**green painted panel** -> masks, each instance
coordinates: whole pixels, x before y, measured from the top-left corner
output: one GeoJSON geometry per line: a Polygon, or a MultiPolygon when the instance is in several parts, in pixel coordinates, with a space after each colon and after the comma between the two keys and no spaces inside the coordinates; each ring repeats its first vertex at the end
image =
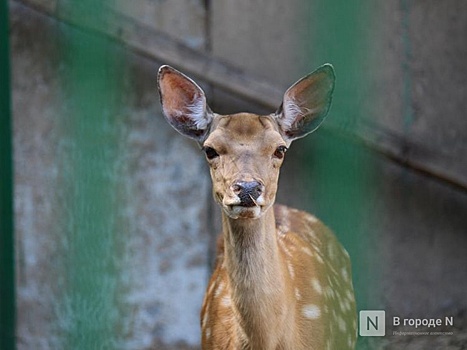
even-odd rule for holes
{"type": "Polygon", "coordinates": [[[371,214],[372,193],[377,183],[374,172],[374,158],[365,147],[346,135],[354,135],[362,114],[362,90],[368,82],[368,75],[372,73],[368,54],[372,47],[369,43],[366,23],[370,23],[372,14],[366,1],[318,0],[310,4],[310,52],[308,57],[318,65],[327,62],[333,63],[336,73],[336,85],[332,107],[325,127],[307,139],[308,154],[307,173],[311,182],[313,209],[322,220],[333,229],[350,254],[352,263],[353,277],[358,309],[374,309],[379,307],[380,285],[378,268],[382,266],[373,242],[377,241],[379,233],[374,230],[377,218],[371,214]]]}
{"type": "MultiPolygon", "coordinates": [[[[121,71],[124,60],[121,53],[109,39],[99,34],[63,26],[66,68],[63,81],[63,94],[67,112],[60,120],[65,145],[60,153],[62,178],[59,190],[63,192],[62,215],[59,219],[59,226],[65,236],[65,252],[62,257],[63,281],[64,289],[58,302],[58,327],[63,333],[60,341],[65,349],[116,349],[121,335],[121,302],[119,296],[119,242],[122,236],[122,217],[124,200],[119,196],[122,178],[122,169],[120,153],[121,125],[118,121],[120,105],[121,71]]],[[[72,6],[68,8],[75,16],[81,16],[84,9],[89,21],[105,21],[106,2],[83,1],[77,9],[72,6]]]]}
{"type": "Polygon", "coordinates": [[[13,174],[12,151],[12,135],[10,89],[9,39],[8,1],[0,1],[0,340],[1,348],[5,350],[11,350],[15,349],[15,285],[13,207],[13,174]]]}

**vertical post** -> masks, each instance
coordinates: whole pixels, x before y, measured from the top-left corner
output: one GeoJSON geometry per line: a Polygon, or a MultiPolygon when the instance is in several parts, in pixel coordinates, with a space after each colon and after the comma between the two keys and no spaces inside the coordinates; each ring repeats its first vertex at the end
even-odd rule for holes
{"type": "Polygon", "coordinates": [[[13,171],[12,148],[12,132],[10,94],[9,37],[8,4],[8,0],[0,0],[0,7],[0,126],[0,280],[0,342],[2,350],[11,350],[15,349],[15,279],[14,256],[14,230],[13,207],[13,171]]]}
{"type": "Polygon", "coordinates": [[[344,134],[355,134],[363,113],[362,102],[369,103],[360,92],[365,90],[370,70],[368,54],[369,45],[366,26],[362,25],[370,20],[369,1],[330,0],[316,0],[311,3],[310,13],[312,26],[308,35],[313,38],[310,47],[310,56],[318,65],[328,61],[334,65],[336,72],[336,85],[330,115],[326,122],[330,128],[322,128],[309,140],[311,155],[307,164],[313,186],[314,210],[320,218],[334,230],[350,254],[352,262],[353,277],[358,309],[374,306],[371,302],[379,296],[376,268],[368,265],[368,257],[376,253],[369,249],[369,242],[377,238],[379,232],[368,232],[369,219],[375,220],[371,209],[370,195],[375,182],[373,177],[374,169],[373,159],[368,151],[350,138],[341,137],[338,133],[344,130],[344,134]],[[334,132],[328,130],[339,130],[334,132]]]}
{"type": "MultiPolygon", "coordinates": [[[[118,295],[119,277],[118,272],[119,256],[117,243],[121,234],[121,199],[119,195],[120,168],[119,135],[119,92],[121,68],[118,64],[122,53],[109,39],[98,33],[71,27],[65,28],[67,73],[64,89],[69,113],[64,114],[61,119],[61,125],[68,146],[61,155],[62,173],[66,174],[61,185],[64,196],[60,227],[67,240],[66,255],[63,259],[65,286],[61,300],[57,301],[64,313],[59,317],[60,327],[65,330],[61,345],[67,349],[109,349],[117,347],[119,339],[119,300],[118,295]]],[[[85,0],[78,2],[70,2],[66,9],[74,16],[85,16],[90,22],[105,21],[107,1],[99,2],[85,0]]]]}

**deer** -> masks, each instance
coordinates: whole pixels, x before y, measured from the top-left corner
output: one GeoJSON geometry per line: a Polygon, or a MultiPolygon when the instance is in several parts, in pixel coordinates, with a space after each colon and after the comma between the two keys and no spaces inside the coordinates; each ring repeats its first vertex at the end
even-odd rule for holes
{"type": "Polygon", "coordinates": [[[266,116],[243,112],[229,115],[216,114],[208,106],[205,93],[192,79],[168,65],[161,66],[158,72],[157,81],[163,115],[169,124],[181,134],[197,142],[205,155],[211,176],[213,197],[221,209],[222,233],[218,241],[216,263],[201,307],[201,345],[203,350],[303,350],[318,349],[337,350],[354,349],[356,342],[356,306],[351,273],[350,257],[333,232],[312,214],[275,203],[279,174],[286,153],[293,141],[312,133],[322,124],[330,108],[335,82],[334,66],[326,64],[301,79],[287,89],[277,111],[266,116]]]}

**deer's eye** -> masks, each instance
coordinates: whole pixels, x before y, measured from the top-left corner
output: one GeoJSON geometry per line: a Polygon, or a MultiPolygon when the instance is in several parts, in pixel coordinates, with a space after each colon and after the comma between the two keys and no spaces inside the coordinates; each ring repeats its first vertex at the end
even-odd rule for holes
{"type": "Polygon", "coordinates": [[[282,159],[284,156],[287,150],[287,147],[285,146],[280,146],[278,147],[277,147],[274,153],[274,157],[279,158],[277,159],[282,159]]]}
{"type": "Polygon", "coordinates": [[[214,148],[210,147],[203,147],[203,151],[205,152],[206,156],[209,160],[213,159],[219,156],[219,155],[214,148]]]}

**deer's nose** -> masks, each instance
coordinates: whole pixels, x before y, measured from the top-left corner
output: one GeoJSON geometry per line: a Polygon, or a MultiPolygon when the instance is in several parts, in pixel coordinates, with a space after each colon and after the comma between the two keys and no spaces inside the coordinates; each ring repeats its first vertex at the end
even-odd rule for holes
{"type": "Polygon", "coordinates": [[[256,181],[238,181],[233,184],[232,189],[237,196],[239,197],[240,201],[240,205],[246,207],[253,207],[257,205],[256,201],[263,191],[263,186],[260,182],[256,181]]]}

